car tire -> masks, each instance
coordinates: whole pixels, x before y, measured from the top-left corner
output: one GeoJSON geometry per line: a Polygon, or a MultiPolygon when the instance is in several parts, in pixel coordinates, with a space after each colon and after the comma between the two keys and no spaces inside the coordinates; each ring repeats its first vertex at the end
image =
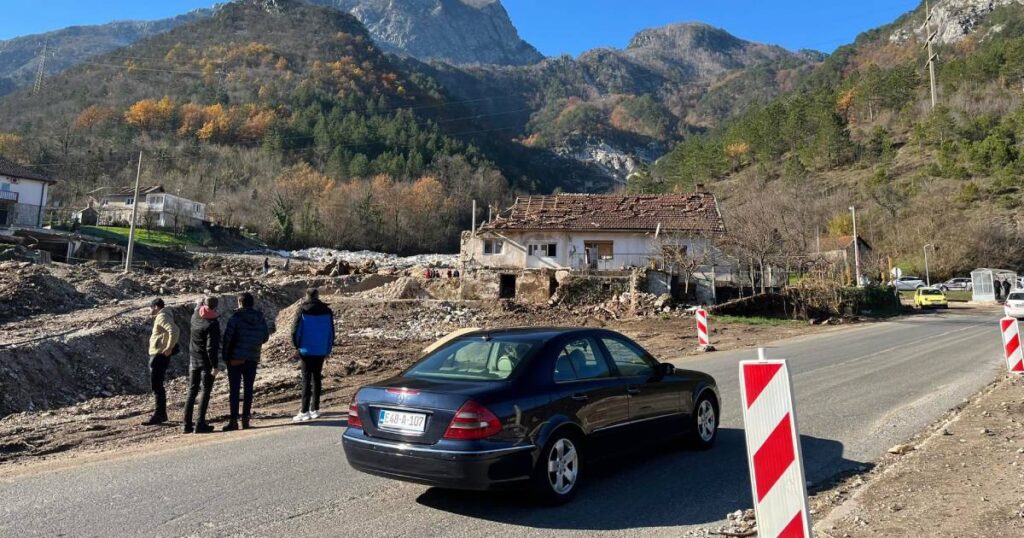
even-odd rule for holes
{"type": "Polygon", "coordinates": [[[687,445],[693,450],[706,450],[713,447],[717,439],[720,421],[719,404],[713,396],[705,394],[699,397],[694,406],[694,411],[690,418],[690,427],[687,445]]]}
{"type": "Polygon", "coordinates": [[[558,506],[569,502],[576,496],[582,477],[581,471],[584,464],[583,443],[580,436],[570,430],[564,428],[555,432],[540,453],[532,479],[532,487],[540,503],[549,506],[558,506]],[[567,484],[567,479],[572,479],[567,484]]]}

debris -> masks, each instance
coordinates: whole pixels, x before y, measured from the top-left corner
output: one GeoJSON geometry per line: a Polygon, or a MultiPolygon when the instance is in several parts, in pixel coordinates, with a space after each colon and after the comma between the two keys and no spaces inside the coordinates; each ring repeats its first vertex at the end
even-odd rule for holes
{"type": "Polygon", "coordinates": [[[899,444],[890,448],[887,452],[891,454],[898,455],[904,455],[909,453],[915,450],[915,447],[913,445],[905,444],[899,444]]]}

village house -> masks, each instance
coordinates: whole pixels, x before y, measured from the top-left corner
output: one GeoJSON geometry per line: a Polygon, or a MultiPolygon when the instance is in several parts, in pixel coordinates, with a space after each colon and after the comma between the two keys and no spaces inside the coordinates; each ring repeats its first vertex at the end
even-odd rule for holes
{"type": "MultiPolygon", "coordinates": [[[[138,209],[136,224],[156,228],[198,228],[208,223],[205,204],[167,193],[162,185],[140,189],[139,196],[141,203],[138,209]]],[[[99,225],[113,225],[130,223],[135,202],[134,189],[124,189],[109,193],[99,198],[95,204],[91,204],[90,208],[95,210],[97,214],[96,220],[99,225]]],[[[75,219],[83,222],[87,210],[82,210],[75,214],[75,219]]]]}
{"type": "Polygon", "coordinates": [[[858,255],[863,269],[869,266],[868,260],[873,249],[863,237],[857,237],[857,248],[859,252],[854,252],[854,238],[851,234],[841,236],[820,238],[817,242],[815,256],[818,260],[826,263],[836,275],[852,282],[855,278],[855,262],[858,255]]]}
{"type": "Polygon", "coordinates": [[[57,182],[45,176],[27,169],[0,156],[0,227],[30,227],[35,228],[42,227],[43,223],[44,209],[47,203],[49,187],[57,182]]]}
{"type": "Polygon", "coordinates": [[[463,237],[460,264],[480,280],[496,275],[499,298],[519,297],[528,287],[534,303],[553,292],[557,285],[557,276],[569,273],[599,276],[626,275],[634,269],[644,269],[666,273],[665,287],[671,288],[682,269],[673,266],[673,260],[686,259],[701,260],[709,249],[709,240],[726,232],[715,196],[705,191],[687,194],[647,195],[613,195],[565,194],[519,197],[511,208],[463,237]]]}

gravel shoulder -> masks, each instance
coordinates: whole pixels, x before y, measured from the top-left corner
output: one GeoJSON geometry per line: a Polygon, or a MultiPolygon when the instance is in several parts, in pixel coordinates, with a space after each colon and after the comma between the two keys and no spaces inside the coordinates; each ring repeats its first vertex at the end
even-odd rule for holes
{"type": "Polygon", "coordinates": [[[894,447],[873,469],[814,496],[812,503],[817,513],[816,534],[829,538],[968,537],[1024,536],[1024,380],[1006,375],[953,410],[931,428],[904,444],[894,447]]]}

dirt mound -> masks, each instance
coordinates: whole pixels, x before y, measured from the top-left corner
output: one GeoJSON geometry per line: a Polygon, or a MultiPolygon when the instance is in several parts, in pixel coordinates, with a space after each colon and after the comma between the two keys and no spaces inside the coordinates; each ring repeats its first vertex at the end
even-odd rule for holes
{"type": "Polygon", "coordinates": [[[92,307],[95,303],[65,280],[52,275],[46,267],[24,262],[0,262],[0,324],[40,314],[66,312],[80,308],[92,307]]]}
{"type": "Polygon", "coordinates": [[[371,299],[393,300],[408,299],[432,299],[433,297],[430,293],[421,286],[420,282],[417,278],[405,276],[399,278],[393,282],[389,283],[368,291],[357,294],[360,298],[371,299]]]}

